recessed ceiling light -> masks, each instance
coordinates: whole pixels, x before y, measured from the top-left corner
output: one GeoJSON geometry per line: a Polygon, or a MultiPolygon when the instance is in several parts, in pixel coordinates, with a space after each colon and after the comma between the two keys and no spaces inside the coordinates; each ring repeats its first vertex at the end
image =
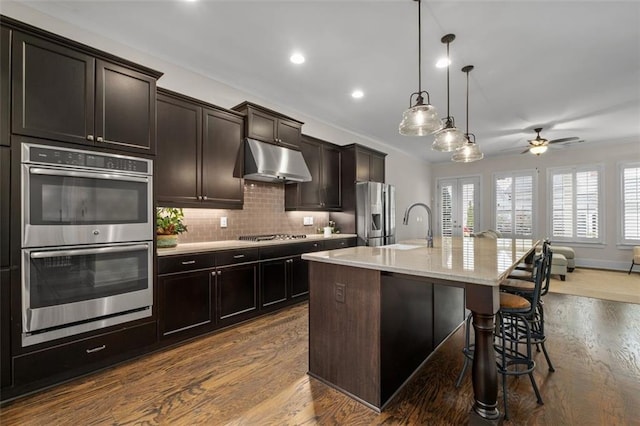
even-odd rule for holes
{"type": "Polygon", "coordinates": [[[290,60],[292,63],[297,64],[301,64],[305,62],[305,59],[303,55],[299,53],[295,53],[291,55],[290,60]]]}
{"type": "Polygon", "coordinates": [[[452,63],[451,62],[448,58],[444,57],[446,58],[442,58],[437,61],[436,66],[438,68],[445,68],[452,63]]]}
{"type": "Polygon", "coordinates": [[[356,99],[362,98],[364,95],[363,91],[358,89],[357,89],[352,92],[351,96],[356,99]]]}

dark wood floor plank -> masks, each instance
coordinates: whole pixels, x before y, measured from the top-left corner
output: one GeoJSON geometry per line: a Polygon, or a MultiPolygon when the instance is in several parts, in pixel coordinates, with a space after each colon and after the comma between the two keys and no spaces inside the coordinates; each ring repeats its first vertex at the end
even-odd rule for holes
{"type": "MultiPolygon", "coordinates": [[[[463,329],[459,330],[432,355],[428,362],[382,413],[378,414],[339,392],[308,376],[308,323],[307,304],[302,304],[222,332],[187,343],[167,351],[148,355],[142,358],[9,403],[0,409],[0,425],[46,425],[69,424],[96,425],[222,425],[390,425],[407,424],[452,425],[465,424],[472,399],[471,379],[468,373],[460,389],[453,387],[462,362],[463,329]]],[[[508,380],[510,419],[506,425],[640,425],[640,305],[548,293],[545,299],[549,351],[557,371],[549,373],[542,352],[534,355],[539,366],[534,373],[546,404],[538,406],[527,377],[508,380]]]]}

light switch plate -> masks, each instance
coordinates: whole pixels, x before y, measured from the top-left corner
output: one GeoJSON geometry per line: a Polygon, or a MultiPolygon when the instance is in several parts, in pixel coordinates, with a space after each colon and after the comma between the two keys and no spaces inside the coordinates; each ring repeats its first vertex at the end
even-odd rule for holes
{"type": "Polygon", "coordinates": [[[303,225],[313,225],[313,216],[305,216],[303,219],[303,225]]]}
{"type": "Polygon", "coordinates": [[[222,228],[226,228],[227,226],[227,217],[221,217],[220,220],[220,227],[222,228]]]}

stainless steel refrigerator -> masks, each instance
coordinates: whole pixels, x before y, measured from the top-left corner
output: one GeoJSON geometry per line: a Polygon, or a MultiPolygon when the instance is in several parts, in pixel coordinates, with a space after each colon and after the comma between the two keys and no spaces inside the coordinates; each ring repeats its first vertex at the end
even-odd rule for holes
{"type": "Polygon", "coordinates": [[[358,245],[377,246],[391,244],[395,244],[395,186],[377,182],[361,182],[356,184],[356,221],[357,225],[358,245]]]}

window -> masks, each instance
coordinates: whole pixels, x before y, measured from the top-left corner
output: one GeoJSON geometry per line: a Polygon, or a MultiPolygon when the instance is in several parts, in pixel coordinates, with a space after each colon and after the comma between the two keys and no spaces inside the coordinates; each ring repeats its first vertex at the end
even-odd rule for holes
{"type": "Polygon", "coordinates": [[[621,178],[622,216],[621,221],[622,233],[621,243],[637,245],[640,241],[640,162],[633,164],[626,164],[621,166],[621,178]]]}
{"type": "Polygon", "coordinates": [[[589,242],[603,242],[601,229],[602,211],[601,181],[602,169],[599,165],[564,169],[549,169],[550,219],[550,232],[552,240],[560,241],[589,242]]]}
{"type": "Polygon", "coordinates": [[[494,217],[495,219],[494,228],[506,237],[519,238],[531,238],[534,233],[535,180],[536,170],[500,174],[494,175],[494,197],[495,203],[494,217]]]}

